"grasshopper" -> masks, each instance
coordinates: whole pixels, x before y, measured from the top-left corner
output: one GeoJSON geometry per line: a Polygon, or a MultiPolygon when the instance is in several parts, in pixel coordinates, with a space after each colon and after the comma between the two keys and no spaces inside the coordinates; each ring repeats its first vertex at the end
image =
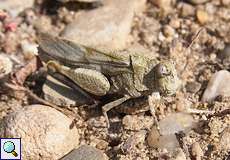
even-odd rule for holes
{"type": "Polygon", "coordinates": [[[79,94],[83,94],[91,99],[101,98],[103,101],[103,97],[110,95],[116,99],[103,105],[102,107],[102,111],[105,117],[107,123],[109,126],[109,120],[107,114],[108,111],[117,106],[120,105],[128,100],[134,99],[150,95],[154,92],[158,92],[162,95],[173,95],[178,90],[180,83],[174,63],[170,60],[164,60],[160,61],[154,58],[147,57],[142,54],[132,53],[119,51],[113,52],[107,52],[82,45],[76,43],[59,37],[54,37],[44,33],[39,35],[39,55],[42,60],[46,62],[48,70],[52,71],[52,72],[61,74],[73,82],[77,87],[79,94]]]}

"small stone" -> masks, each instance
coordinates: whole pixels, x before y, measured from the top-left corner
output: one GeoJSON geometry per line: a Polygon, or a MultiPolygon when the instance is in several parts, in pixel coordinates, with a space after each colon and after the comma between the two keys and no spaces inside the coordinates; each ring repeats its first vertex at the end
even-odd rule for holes
{"type": "Polygon", "coordinates": [[[230,0],[221,0],[222,5],[227,6],[229,6],[230,4],[230,0]]]}
{"type": "Polygon", "coordinates": [[[60,112],[50,107],[42,105],[30,105],[32,106],[27,106],[20,110],[11,113],[4,118],[2,122],[0,133],[0,137],[6,137],[10,138],[15,137],[20,137],[22,141],[22,159],[27,160],[31,159],[35,160],[44,159],[58,159],[62,157],[74,148],[78,146],[79,140],[78,130],[74,127],[70,128],[71,123],[72,125],[72,120],[60,112]]]}
{"type": "Polygon", "coordinates": [[[197,10],[196,14],[197,20],[198,20],[200,24],[206,24],[210,19],[210,15],[208,15],[208,13],[206,11],[202,10],[197,10]]]}
{"type": "Polygon", "coordinates": [[[153,123],[153,118],[149,116],[145,116],[131,115],[127,115],[123,118],[122,123],[125,129],[130,130],[138,130],[151,128],[151,127],[153,123]]]}
{"type": "Polygon", "coordinates": [[[18,39],[18,35],[13,32],[7,32],[4,36],[3,41],[2,48],[5,53],[11,54],[17,52],[19,40],[18,39]]]}
{"type": "Polygon", "coordinates": [[[223,60],[227,58],[230,58],[230,44],[226,44],[223,50],[220,52],[219,57],[222,61],[223,60]]]}
{"type": "Polygon", "coordinates": [[[181,15],[184,17],[190,16],[194,16],[195,14],[195,9],[192,5],[185,3],[181,3],[182,7],[181,5],[181,15]]]}
{"type": "Polygon", "coordinates": [[[200,4],[202,4],[208,2],[210,0],[189,0],[189,2],[190,2],[197,5],[200,4]]]}
{"type": "Polygon", "coordinates": [[[75,149],[69,153],[64,157],[59,160],[108,160],[108,157],[100,150],[88,145],[83,145],[79,147],[80,148],[75,149]]]}
{"type": "Polygon", "coordinates": [[[8,55],[0,54],[0,79],[6,78],[4,77],[9,74],[11,71],[12,73],[13,66],[13,62],[10,60],[11,59],[6,56],[8,55]]]}
{"type": "Polygon", "coordinates": [[[181,28],[180,27],[181,23],[179,19],[171,19],[169,25],[175,29],[181,28]]]}
{"type": "Polygon", "coordinates": [[[222,133],[221,135],[220,142],[221,149],[225,151],[230,151],[230,127],[227,127],[222,133]]]}
{"type": "Polygon", "coordinates": [[[25,40],[21,42],[21,46],[25,59],[30,60],[28,59],[32,59],[34,56],[38,55],[38,48],[37,50],[38,45],[33,43],[31,43],[26,40],[25,40]]]}
{"type": "Polygon", "coordinates": [[[9,22],[5,24],[4,23],[4,28],[6,31],[15,32],[16,31],[18,26],[17,22],[15,22],[11,21],[13,22],[9,22]]]}
{"type": "Polygon", "coordinates": [[[165,12],[165,14],[169,13],[172,9],[172,0],[152,0],[152,4],[153,3],[156,5],[165,12]]]}
{"type": "Polygon", "coordinates": [[[194,127],[196,123],[192,116],[188,114],[182,113],[174,113],[159,121],[159,130],[154,126],[151,130],[147,138],[147,141],[150,147],[152,147],[164,149],[164,148],[170,151],[172,151],[177,147],[179,146],[175,133],[179,133],[177,132],[182,131],[186,132],[190,130],[194,127]]]}
{"type": "Polygon", "coordinates": [[[40,17],[34,20],[33,21],[33,25],[38,32],[50,32],[52,29],[51,19],[47,16],[40,16],[40,17]]]}
{"type": "Polygon", "coordinates": [[[78,43],[96,48],[99,48],[113,50],[122,49],[126,48],[126,45],[128,38],[132,25],[132,21],[135,13],[137,13],[144,9],[145,4],[146,0],[109,0],[105,2],[104,6],[97,9],[91,11],[83,12],[79,15],[75,21],[66,26],[66,27],[62,33],[61,36],[67,39],[72,40],[78,43]]]}
{"type": "Polygon", "coordinates": [[[166,38],[167,37],[173,37],[175,35],[175,31],[174,28],[170,27],[172,26],[167,25],[165,27],[164,25],[163,32],[166,38]]]}
{"type": "Polygon", "coordinates": [[[121,151],[122,149],[123,153],[127,153],[125,154],[132,152],[133,148],[140,143],[143,143],[145,139],[146,135],[146,131],[144,130],[142,130],[138,132],[133,135],[127,139],[121,147],[121,151]]]}
{"type": "Polygon", "coordinates": [[[187,82],[186,87],[186,91],[192,93],[196,93],[200,90],[201,86],[201,84],[197,82],[187,82]]]}
{"type": "Polygon", "coordinates": [[[76,92],[75,90],[64,84],[56,79],[50,76],[47,76],[47,79],[45,83],[42,88],[44,95],[45,100],[46,100],[59,106],[63,106],[67,107],[74,106],[78,106],[82,104],[87,104],[87,99],[83,98],[85,97],[80,95],[82,94],[76,92]]]}
{"type": "Polygon", "coordinates": [[[100,141],[96,144],[96,148],[101,149],[99,150],[104,150],[108,147],[109,143],[107,141],[103,140],[98,140],[100,141]]]}
{"type": "Polygon", "coordinates": [[[179,148],[177,151],[176,150],[172,159],[173,160],[186,160],[186,158],[185,154],[182,149],[179,148]]]}
{"type": "Polygon", "coordinates": [[[230,64],[230,44],[226,44],[223,50],[219,53],[218,57],[222,60],[223,64],[230,64]]]}
{"type": "Polygon", "coordinates": [[[201,160],[201,158],[202,158],[204,154],[202,149],[201,148],[200,144],[197,142],[195,142],[192,146],[192,154],[195,158],[196,156],[196,160],[201,160]]]}
{"type": "Polygon", "coordinates": [[[20,12],[27,8],[32,7],[34,3],[34,0],[25,0],[21,1],[15,0],[1,0],[0,3],[0,10],[6,10],[11,13],[11,14],[13,17],[17,16],[20,12]]]}
{"type": "Polygon", "coordinates": [[[193,102],[191,102],[185,97],[183,97],[185,96],[181,94],[177,94],[177,97],[175,103],[177,111],[182,112],[187,111],[190,107],[191,109],[192,103],[193,102]]]}
{"type": "Polygon", "coordinates": [[[163,135],[167,135],[176,133],[180,131],[184,131],[189,130],[193,127],[194,127],[196,123],[192,116],[190,114],[182,113],[175,113],[166,117],[159,122],[159,126],[161,134],[163,135]]]}
{"type": "Polygon", "coordinates": [[[149,146],[154,148],[167,149],[168,151],[172,151],[176,148],[179,147],[179,143],[178,142],[175,135],[174,134],[164,135],[160,135],[160,134],[156,127],[153,127],[149,133],[147,139],[147,141],[149,146]]]}
{"type": "Polygon", "coordinates": [[[217,72],[211,77],[202,97],[202,101],[205,102],[210,102],[214,100],[215,100],[216,97],[221,95],[222,96],[230,96],[230,86],[225,83],[230,81],[230,73],[226,70],[221,70],[217,72]]]}

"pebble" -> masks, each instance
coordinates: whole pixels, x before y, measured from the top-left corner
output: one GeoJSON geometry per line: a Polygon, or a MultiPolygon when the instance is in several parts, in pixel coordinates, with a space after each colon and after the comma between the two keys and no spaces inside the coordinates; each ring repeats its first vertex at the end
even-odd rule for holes
{"type": "Polygon", "coordinates": [[[164,25],[163,32],[165,37],[173,37],[175,35],[175,31],[174,28],[170,27],[172,26],[167,25],[165,27],[164,25]]]}
{"type": "Polygon", "coordinates": [[[126,154],[131,152],[135,146],[139,144],[139,143],[143,143],[145,139],[147,131],[143,130],[142,130],[138,132],[128,138],[124,143],[123,145],[122,143],[121,150],[124,152],[122,153],[126,153],[126,154]]]}
{"type": "Polygon", "coordinates": [[[189,0],[190,3],[198,5],[198,4],[202,4],[208,2],[210,0],[189,0]]]}
{"type": "Polygon", "coordinates": [[[208,83],[207,87],[204,92],[202,97],[202,101],[205,102],[210,102],[214,100],[215,100],[216,97],[221,95],[222,96],[230,96],[230,86],[225,83],[230,81],[230,73],[226,70],[221,70],[217,72],[211,77],[211,78],[208,83]]]}
{"type": "Polygon", "coordinates": [[[48,32],[50,33],[53,29],[51,19],[47,16],[40,16],[40,17],[32,21],[34,22],[32,22],[33,26],[37,29],[35,30],[38,30],[38,32],[48,32]]]}
{"type": "Polygon", "coordinates": [[[46,100],[59,106],[69,107],[72,106],[78,106],[82,104],[86,104],[87,103],[87,99],[86,99],[78,93],[68,86],[59,81],[51,76],[49,76],[48,74],[47,79],[42,88],[42,92],[43,90],[45,100],[46,100]]]}
{"type": "Polygon", "coordinates": [[[173,17],[170,21],[169,25],[173,27],[175,29],[176,29],[180,28],[181,24],[180,20],[175,18],[174,20],[173,17]]]}
{"type": "Polygon", "coordinates": [[[79,147],[80,148],[75,149],[69,153],[64,157],[59,160],[108,160],[108,157],[100,150],[91,146],[87,145],[83,145],[79,147]]]}
{"type": "Polygon", "coordinates": [[[175,133],[179,132],[180,131],[188,132],[190,130],[194,127],[196,123],[192,116],[188,114],[182,113],[174,113],[159,121],[159,130],[154,126],[149,133],[148,137],[147,138],[148,145],[151,147],[163,149],[168,149],[166,150],[172,151],[179,146],[178,142],[176,138],[175,133]]]}
{"type": "Polygon", "coordinates": [[[32,105],[30,106],[26,106],[22,109],[11,113],[4,118],[2,122],[0,133],[0,137],[20,137],[22,142],[22,159],[27,160],[31,159],[35,160],[46,159],[58,159],[62,157],[66,154],[73,149],[78,146],[79,140],[78,130],[75,127],[70,129],[70,127],[72,120],[60,112],[50,107],[42,105],[32,105]]]}
{"type": "Polygon", "coordinates": [[[228,127],[222,132],[220,140],[220,143],[222,150],[226,151],[230,151],[230,127],[228,127]]]}
{"type": "Polygon", "coordinates": [[[230,64],[230,44],[228,44],[230,43],[226,44],[223,50],[219,53],[218,57],[222,60],[223,64],[230,64]]]}
{"type": "Polygon", "coordinates": [[[1,10],[6,10],[14,17],[15,17],[22,11],[27,8],[29,8],[33,6],[34,2],[34,0],[25,0],[21,1],[15,0],[1,0],[0,3],[0,10],[3,9],[1,10]]]}
{"type": "Polygon", "coordinates": [[[24,40],[21,42],[21,46],[25,59],[32,59],[34,56],[38,55],[38,48],[37,50],[38,45],[34,43],[31,43],[26,40],[24,40]]]}
{"type": "Polygon", "coordinates": [[[1,54],[0,55],[0,79],[5,79],[8,74],[12,72],[13,67],[13,63],[10,58],[7,57],[7,55],[1,54]]]}
{"type": "Polygon", "coordinates": [[[177,151],[176,150],[172,159],[173,160],[186,160],[186,158],[185,154],[181,148],[180,147],[177,151]]]}
{"type": "Polygon", "coordinates": [[[190,16],[194,16],[195,14],[195,9],[192,5],[185,3],[181,3],[181,15],[184,17],[190,16]]]}
{"type": "Polygon", "coordinates": [[[196,15],[197,19],[200,24],[206,24],[210,19],[210,15],[208,15],[208,13],[206,11],[202,10],[197,10],[196,15]]]}
{"type": "Polygon", "coordinates": [[[227,6],[229,6],[230,4],[230,0],[221,0],[222,5],[227,6]]]}
{"type": "Polygon", "coordinates": [[[19,40],[18,35],[13,32],[8,32],[4,35],[3,40],[2,49],[5,53],[10,54],[17,52],[18,48],[19,40]]]}
{"type": "Polygon", "coordinates": [[[192,146],[192,154],[196,159],[197,160],[201,160],[201,158],[202,158],[204,154],[202,149],[199,143],[197,142],[195,142],[192,146]]]}
{"type": "Polygon", "coordinates": [[[75,21],[66,26],[61,35],[63,37],[67,39],[72,40],[78,43],[97,48],[100,48],[112,50],[122,49],[126,48],[128,37],[131,30],[132,25],[132,21],[135,13],[138,13],[144,9],[146,0],[106,0],[104,6],[94,10],[80,13],[78,17],[75,20],[75,21]]]}
{"type": "Polygon", "coordinates": [[[152,3],[156,5],[165,12],[165,14],[169,13],[172,9],[172,0],[152,0],[152,3]]]}
{"type": "Polygon", "coordinates": [[[192,93],[196,93],[200,90],[201,86],[201,84],[197,82],[193,81],[194,82],[187,82],[186,87],[186,91],[192,93]]]}
{"type": "Polygon", "coordinates": [[[122,119],[122,123],[125,129],[130,130],[135,130],[148,129],[152,127],[150,126],[152,126],[154,122],[152,117],[150,116],[145,116],[131,115],[127,115],[122,119]]]}
{"type": "Polygon", "coordinates": [[[179,147],[179,144],[177,140],[175,135],[174,134],[164,135],[160,135],[160,134],[157,129],[156,127],[153,127],[148,135],[147,140],[148,145],[151,147],[155,148],[166,149],[169,151],[173,151],[175,148],[179,147]]]}

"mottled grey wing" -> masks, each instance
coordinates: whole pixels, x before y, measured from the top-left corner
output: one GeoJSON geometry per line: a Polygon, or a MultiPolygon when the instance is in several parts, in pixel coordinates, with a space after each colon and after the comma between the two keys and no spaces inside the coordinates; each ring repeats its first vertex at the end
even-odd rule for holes
{"type": "Polygon", "coordinates": [[[105,68],[116,71],[131,71],[130,68],[130,58],[127,56],[121,55],[114,53],[107,53],[88,47],[63,39],[56,37],[51,36],[45,33],[41,33],[39,37],[39,54],[41,58],[46,61],[47,60],[55,60],[67,66],[76,67],[90,68],[89,65],[99,69],[100,70],[102,69],[100,68],[105,68]]]}

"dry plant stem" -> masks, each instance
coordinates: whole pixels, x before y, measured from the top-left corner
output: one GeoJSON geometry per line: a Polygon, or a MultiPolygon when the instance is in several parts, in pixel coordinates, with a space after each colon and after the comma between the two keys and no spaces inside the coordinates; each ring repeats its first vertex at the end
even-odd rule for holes
{"type": "Polygon", "coordinates": [[[201,110],[197,109],[187,108],[185,112],[187,113],[194,114],[206,114],[211,115],[215,114],[215,111],[201,110]]]}
{"type": "Polygon", "coordinates": [[[181,148],[184,152],[186,156],[186,158],[187,160],[191,160],[191,156],[187,146],[184,142],[183,138],[185,137],[185,133],[181,131],[182,132],[176,133],[175,134],[175,135],[179,144],[181,148]]]}
{"type": "Polygon", "coordinates": [[[63,108],[61,108],[59,107],[54,104],[51,103],[39,97],[28,89],[22,86],[6,83],[4,85],[9,88],[16,91],[23,91],[29,96],[40,103],[41,103],[48,106],[53,108],[63,113],[67,116],[72,119],[76,117],[77,116],[73,113],[74,112],[63,108]]]}
{"type": "Polygon", "coordinates": [[[191,47],[194,43],[197,38],[198,38],[200,34],[204,29],[203,27],[201,28],[200,28],[196,34],[192,39],[188,47],[186,48],[191,48],[191,47]]]}

